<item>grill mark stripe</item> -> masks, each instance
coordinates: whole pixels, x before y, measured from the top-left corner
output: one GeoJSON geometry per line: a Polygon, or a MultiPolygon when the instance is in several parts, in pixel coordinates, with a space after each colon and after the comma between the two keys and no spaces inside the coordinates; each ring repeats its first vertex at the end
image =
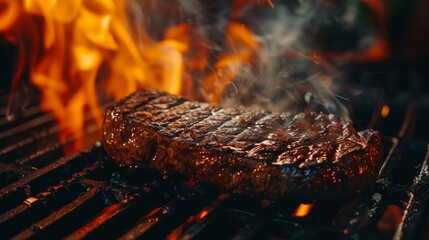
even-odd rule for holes
{"type": "Polygon", "coordinates": [[[172,98],[172,97],[168,95],[164,95],[156,98],[149,103],[151,104],[146,103],[140,105],[134,109],[135,112],[146,111],[168,110],[172,107],[185,101],[185,99],[177,97],[172,98]],[[162,105],[166,105],[167,106],[162,106],[162,105]]]}
{"type": "MultiPolygon", "coordinates": [[[[222,109],[221,113],[225,114],[226,118],[226,121],[221,122],[221,124],[219,125],[212,125],[213,129],[214,128],[216,129],[207,132],[203,134],[198,135],[197,138],[197,142],[201,142],[208,137],[212,137],[210,136],[214,134],[220,129],[228,123],[232,121],[234,118],[238,118],[238,116],[234,116],[233,114],[229,113],[224,113],[225,111],[226,110],[222,109]]],[[[214,115],[213,115],[212,117],[218,117],[214,115]]],[[[219,114],[219,113],[220,112],[216,113],[219,114]]],[[[208,120],[210,120],[209,118],[208,120]]],[[[225,120],[224,118],[223,120],[225,120]]]]}
{"type": "MultiPolygon", "coordinates": [[[[197,122],[188,128],[195,130],[194,126],[195,128],[195,124],[196,125],[204,123],[205,120],[206,122],[209,118],[214,116],[214,115],[219,113],[222,109],[216,108],[218,109],[214,109],[214,113],[213,110],[211,114],[209,117],[205,118],[202,119],[197,122]]],[[[177,140],[181,138],[181,136],[176,137],[178,138],[174,138],[177,140]]]]}
{"type": "MultiPolygon", "coordinates": [[[[191,110],[193,111],[188,114],[187,114],[182,118],[176,121],[176,122],[180,122],[182,124],[187,125],[191,125],[188,127],[186,127],[180,128],[184,130],[187,128],[188,129],[192,129],[194,125],[195,125],[207,119],[207,116],[205,115],[201,115],[200,117],[201,112],[196,112],[201,110],[197,108],[198,109],[191,110]],[[189,122],[184,119],[188,118],[194,114],[194,113],[198,113],[198,116],[197,114],[196,119],[190,119],[191,121],[196,120],[195,122],[189,122]]],[[[181,131],[173,134],[172,136],[174,139],[175,140],[179,140],[183,131],[181,131]]],[[[212,110],[212,111],[206,113],[212,114],[210,113],[214,110],[216,112],[220,111],[220,109],[216,109],[210,108],[212,107],[208,106],[203,110],[212,110]]]]}
{"type": "MultiPolygon", "coordinates": [[[[270,148],[269,152],[273,155],[277,155],[277,156],[285,151],[286,149],[287,144],[278,143],[277,141],[269,139],[269,136],[277,131],[281,130],[285,124],[289,122],[287,118],[286,120],[282,115],[283,114],[279,114],[274,116],[275,117],[271,120],[276,123],[280,122],[280,123],[272,128],[268,127],[265,125],[259,125],[263,128],[260,128],[264,131],[264,133],[259,135],[261,136],[259,141],[255,141],[255,146],[251,148],[246,149],[248,153],[248,157],[249,156],[255,155],[253,154],[260,152],[256,150],[260,149],[262,150],[266,147],[261,147],[261,143],[262,145],[266,140],[274,141],[274,143],[272,146],[276,148],[271,150],[271,146],[267,146],[265,146],[270,148]]],[[[270,156],[258,156],[266,160],[269,160],[266,158],[270,158],[270,156]]]]}
{"type": "Polygon", "coordinates": [[[128,110],[130,111],[125,113],[127,114],[124,116],[130,115],[128,114],[133,113],[137,111],[137,109],[143,105],[147,104],[151,104],[152,102],[158,98],[158,96],[154,95],[150,95],[147,100],[144,100],[137,105],[131,107],[133,108],[128,110]]]}
{"type": "Polygon", "coordinates": [[[192,111],[199,108],[199,106],[188,101],[185,101],[185,102],[174,107],[168,111],[165,112],[151,120],[158,122],[161,126],[166,127],[172,123],[173,122],[183,117],[183,114],[188,113],[186,112],[192,111]],[[174,111],[178,110],[177,111],[177,112],[174,111]]]}
{"type": "MultiPolygon", "coordinates": [[[[242,113],[233,118],[229,121],[224,123],[221,127],[208,136],[202,140],[201,141],[202,144],[209,144],[214,140],[219,144],[220,144],[224,146],[228,146],[228,143],[230,141],[236,137],[237,135],[226,136],[229,138],[225,139],[220,139],[221,137],[226,135],[224,130],[231,128],[245,127],[248,128],[252,126],[244,125],[244,127],[242,123],[243,115],[247,114],[246,113],[242,113]],[[226,127],[230,124],[234,124],[233,125],[232,127],[226,127]]],[[[255,114],[251,113],[252,115],[245,117],[247,118],[245,124],[253,124],[257,121],[257,117],[255,114]]],[[[240,129],[240,133],[241,133],[245,130],[241,131],[240,129]]]]}
{"type": "Polygon", "coordinates": [[[149,105],[154,107],[151,109],[144,109],[140,108],[134,112],[129,114],[128,117],[131,117],[137,119],[142,116],[147,116],[149,113],[152,119],[162,114],[163,113],[170,111],[170,109],[185,102],[185,99],[179,98],[169,102],[163,103],[157,103],[153,104],[152,105],[153,101],[149,102],[149,105]],[[159,107],[159,105],[166,105],[166,107],[159,107]]]}
{"type": "Polygon", "coordinates": [[[233,139],[226,144],[229,146],[235,147],[237,148],[241,148],[236,145],[237,142],[238,144],[239,139],[244,136],[247,135],[253,131],[256,126],[258,121],[262,121],[267,118],[272,117],[267,113],[263,112],[262,115],[262,117],[253,124],[254,125],[248,127],[243,131],[239,134],[233,139]]]}
{"type": "Polygon", "coordinates": [[[184,115],[180,115],[177,119],[178,120],[168,121],[166,125],[161,124],[162,128],[158,132],[173,139],[177,137],[182,133],[186,126],[188,126],[196,121],[200,121],[199,119],[206,117],[207,112],[203,112],[210,109],[208,105],[204,105],[184,112],[184,115]]]}
{"type": "Polygon", "coordinates": [[[135,93],[128,96],[121,100],[116,104],[117,108],[122,109],[129,109],[130,106],[134,106],[142,102],[135,100],[145,98],[156,95],[154,93],[147,90],[143,90],[145,91],[139,91],[135,93]]]}

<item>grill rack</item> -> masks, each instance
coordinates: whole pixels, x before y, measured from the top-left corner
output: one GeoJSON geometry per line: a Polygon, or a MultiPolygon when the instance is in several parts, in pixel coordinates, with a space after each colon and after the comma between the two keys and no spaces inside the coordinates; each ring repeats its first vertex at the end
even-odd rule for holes
{"type": "MultiPolygon", "coordinates": [[[[316,203],[308,216],[298,217],[293,215],[299,203],[286,201],[268,202],[220,192],[213,187],[179,175],[163,175],[150,170],[140,170],[120,168],[105,153],[99,141],[86,150],[64,158],[63,143],[59,143],[55,136],[60,130],[51,115],[41,112],[37,103],[29,107],[32,111],[18,120],[12,122],[4,120],[6,116],[0,119],[0,180],[0,238],[28,239],[49,237],[75,239],[100,237],[130,239],[136,238],[201,239],[265,239],[273,237],[283,239],[314,239],[323,236],[330,239],[365,238],[372,236],[379,238],[412,239],[416,237],[428,197],[429,176],[428,169],[429,145],[423,141],[416,141],[412,138],[422,122],[419,117],[426,107],[415,101],[405,106],[380,98],[371,113],[355,112],[360,116],[368,116],[370,126],[388,134],[399,128],[395,137],[384,137],[385,160],[376,184],[372,190],[346,202],[316,203]],[[400,222],[393,233],[381,233],[377,227],[390,205],[399,207],[401,214],[400,222]],[[380,116],[381,108],[387,104],[391,105],[391,114],[386,117],[380,116]]],[[[99,135],[98,129],[88,120],[86,135],[89,142],[95,142],[99,135]]]]}

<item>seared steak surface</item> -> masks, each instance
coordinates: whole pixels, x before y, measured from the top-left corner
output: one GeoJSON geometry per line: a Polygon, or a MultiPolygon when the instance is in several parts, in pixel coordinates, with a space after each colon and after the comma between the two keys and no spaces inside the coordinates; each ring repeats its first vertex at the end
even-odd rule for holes
{"type": "Polygon", "coordinates": [[[181,97],[150,89],[142,89],[106,109],[103,127],[103,142],[107,153],[119,163],[124,165],[149,167],[164,172],[178,172],[215,185],[222,189],[250,195],[274,199],[290,197],[305,201],[338,198],[353,195],[372,186],[381,167],[382,147],[379,133],[373,130],[355,131],[351,122],[332,115],[311,112],[294,115],[287,113],[273,113],[262,111],[242,111],[235,109],[223,109],[203,103],[189,101],[181,97]]]}

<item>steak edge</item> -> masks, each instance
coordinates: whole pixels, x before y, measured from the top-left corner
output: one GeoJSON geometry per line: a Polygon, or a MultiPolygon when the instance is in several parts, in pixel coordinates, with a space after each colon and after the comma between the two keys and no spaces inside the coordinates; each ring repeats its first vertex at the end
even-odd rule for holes
{"type": "Polygon", "coordinates": [[[103,144],[107,154],[121,165],[145,167],[153,168],[163,173],[176,172],[213,184],[223,190],[230,190],[242,194],[272,199],[292,198],[304,201],[326,200],[354,195],[369,188],[374,184],[382,163],[382,146],[380,134],[372,130],[356,131],[350,121],[342,119],[337,116],[311,112],[293,115],[288,113],[271,113],[263,111],[242,111],[235,109],[222,109],[203,103],[189,101],[181,97],[150,89],[142,89],[106,109],[102,131],[103,144]]]}

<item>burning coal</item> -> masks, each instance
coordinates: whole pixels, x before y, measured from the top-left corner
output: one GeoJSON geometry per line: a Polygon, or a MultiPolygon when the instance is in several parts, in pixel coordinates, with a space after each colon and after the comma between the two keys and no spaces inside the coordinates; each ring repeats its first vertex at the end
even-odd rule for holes
{"type": "MultiPolygon", "coordinates": [[[[233,0],[216,3],[201,1],[71,0],[66,1],[26,0],[4,1],[0,2],[0,33],[20,48],[20,56],[18,66],[13,82],[13,88],[18,89],[27,79],[42,92],[42,109],[54,113],[63,131],[60,139],[81,138],[85,114],[90,113],[101,125],[101,113],[99,105],[107,99],[117,100],[143,87],[161,89],[171,93],[226,106],[269,109],[275,111],[286,111],[321,110],[347,116],[347,110],[332,91],[336,83],[342,76],[340,70],[329,61],[360,61],[364,59],[380,59],[386,57],[386,44],[375,28],[368,30],[360,18],[362,2],[350,0],[340,4],[305,1],[285,3],[258,0],[252,1],[233,0]],[[342,26],[335,34],[354,34],[359,37],[343,44],[332,44],[328,33],[323,31],[333,26],[342,26]]],[[[14,106],[19,99],[11,98],[9,106],[14,106]]]]}

